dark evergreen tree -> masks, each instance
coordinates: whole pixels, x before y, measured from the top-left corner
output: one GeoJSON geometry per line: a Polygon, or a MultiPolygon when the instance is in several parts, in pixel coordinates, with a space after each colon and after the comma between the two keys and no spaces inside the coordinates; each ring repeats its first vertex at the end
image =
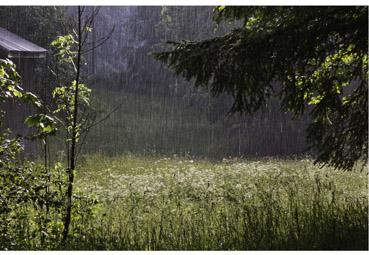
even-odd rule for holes
{"type": "Polygon", "coordinates": [[[367,96],[368,82],[368,7],[216,7],[215,22],[241,20],[243,25],[223,36],[196,42],[188,41],[172,42],[174,49],[154,54],[155,58],[168,64],[168,66],[189,80],[193,79],[196,86],[209,86],[213,95],[219,95],[225,92],[233,96],[234,102],[231,111],[236,112],[254,113],[272,96],[279,96],[282,101],[282,110],[291,112],[298,116],[308,110],[311,117],[311,122],[307,129],[307,137],[312,149],[317,151],[317,162],[348,170],[359,160],[367,160],[368,138],[368,105],[367,96]]]}

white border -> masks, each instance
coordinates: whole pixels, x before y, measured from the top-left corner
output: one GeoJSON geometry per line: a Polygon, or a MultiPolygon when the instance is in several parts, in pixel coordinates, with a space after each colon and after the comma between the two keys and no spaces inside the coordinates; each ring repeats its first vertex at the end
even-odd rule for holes
{"type": "MultiPolygon", "coordinates": [[[[2,5],[57,5],[83,5],[116,6],[132,6],[143,5],[147,6],[162,5],[188,5],[197,6],[206,5],[210,6],[219,5],[359,5],[368,6],[368,0],[353,0],[349,1],[345,0],[286,0],[282,1],[272,0],[191,0],[110,0],[10,0],[0,0],[0,9],[2,5]]],[[[295,253],[304,255],[309,254],[323,254],[327,255],[346,254],[352,254],[363,255],[368,253],[365,251],[285,251],[102,251],[97,254],[113,255],[122,254],[134,254],[138,255],[147,254],[163,255],[178,254],[198,255],[199,254],[230,254],[241,255],[248,254],[265,255],[274,254],[278,255],[291,254],[295,254],[295,253]]],[[[40,254],[71,255],[76,254],[96,254],[96,251],[53,251],[49,252],[43,251],[0,251],[0,255],[17,254],[25,255],[40,254]]]]}
{"type": "Polygon", "coordinates": [[[51,255],[49,254],[58,255],[68,255],[79,254],[77,255],[86,254],[96,254],[112,255],[125,254],[144,255],[142,254],[161,255],[182,254],[189,255],[202,255],[206,254],[208,255],[212,254],[221,255],[225,254],[238,255],[271,255],[269,254],[277,255],[281,255],[288,254],[286,255],[298,254],[305,255],[309,254],[320,255],[342,255],[346,254],[361,255],[367,254],[367,251],[0,251],[0,255],[18,254],[23,255],[29,254],[34,255],[38,254],[45,255],[51,255]]]}
{"type": "Polygon", "coordinates": [[[29,254],[34,255],[38,254],[45,255],[51,255],[49,254],[58,255],[71,255],[75,254],[80,255],[92,254],[97,255],[97,254],[112,255],[124,254],[145,255],[170,255],[174,254],[195,255],[209,255],[213,254],[220,255],[226,254],[224,255],[286,255],[298,254],[305,255],[309,254],[318,255],[343,255],[348,254],[359,255],[363,255],[369,253],[366,251],[0,251],[0,255],[18,254],[23,255],[29,254]]]}
{"type": "Polygon", "coordinates": [[[273,0],[204,0],[135,0],[137,1],[131,0],[11,0],[13,1],[5,0],[0,0],[0,5],[102,5],[119,6],[156,5],[211,5],[209,6],[218,5],[363,5],[368,6],[368,0],[354,0],[350,1],[346,0],[273,0]]]}

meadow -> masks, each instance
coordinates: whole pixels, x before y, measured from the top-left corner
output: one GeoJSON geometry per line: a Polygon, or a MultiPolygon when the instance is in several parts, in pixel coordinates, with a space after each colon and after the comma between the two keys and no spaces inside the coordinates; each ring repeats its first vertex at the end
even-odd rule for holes
{"type": "Polygon", "coordinates": [[[221,162],[175,157],[148,157],[128,155],[110,158],[99,155],[91,155],[84,158],[83,166],[77,171],[76,186],[80,193],[92,195],[99,201],[90,217],[80,218],[72,230],[73,237],[68,245],[70,249],[137,250],[254,250],[281,249],[285,250],[368,249],[368,184],[367,171],[356,170],[351,172],[338,171],[328,167],[318,168],[310,159],[298,160],[287,160],[269,159],[257,160],[225,159],[221,162]]]}
{"type": "Polygon", "coordinates": [[[106,7],[82,6],[39,7],[35,6],[15,7],[0,7],[0,250],[368,250],[368,168],[355,165],[367,160],[368,140],[367,113],[368,40],[368,8],[364,6],[346,7],[287,7],[239,6],[169,7],[136,6],[106,7]],[[314,160],[334,167],[314,165],[314,160]]]}

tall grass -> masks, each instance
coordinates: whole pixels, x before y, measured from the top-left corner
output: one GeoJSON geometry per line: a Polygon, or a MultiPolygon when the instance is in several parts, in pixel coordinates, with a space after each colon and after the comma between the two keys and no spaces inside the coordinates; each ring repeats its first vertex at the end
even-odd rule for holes
{"type": "MultiPolygon", "coordinates": [[[[1,220],[7,225],[0,225],[0,249],[63,249],[86,250],[289,250],[317,250],[334,249],[364,250],[368,249],[368,180],[366,171],[343,172],[328,168],[318,168],[309,160],[278,160],[274,159],[254,160],[223,160],[223,162],[213,162],[174,157],[170,158],[126,155],[117,157],[108,157],[97,155],[89,155],[84,157],[76,177],[72,225],[70,236],[66,244],[61,243],[63,204],[51,204],[47,210],[39,190],[46,184],[41,180],[32,192],[34,200],[12,205],[13,210],[8,213],[0,212],[1,220]]],[[[51,184],[49,192],[59,197],[66,193],[63,187],[62,165],[57,164],[56,168],[51,170],[51,184]]],[[[62,201],[61,197],[54,202],[62,201]]]]}
{"type": "Polygon", "coordinates": [[[283,249],[313,250],[320,249],[368,249],[368,199],[367,172],[344,172],[326,168],[318,169],[310,160],[294,161],[267,160],[255,161],[228,161],[216,163],[179,158],[161,158],[137,157],[130,155],[112,158],[106,158],[96,155],[86,158],[77,178],[77,185],[82,193],[96,194],[101,202],[93,217],[85,220],[83,228],[75,226],[74,235],[69,244],[69,249],[140,250],[250,250],[283,249]]]}

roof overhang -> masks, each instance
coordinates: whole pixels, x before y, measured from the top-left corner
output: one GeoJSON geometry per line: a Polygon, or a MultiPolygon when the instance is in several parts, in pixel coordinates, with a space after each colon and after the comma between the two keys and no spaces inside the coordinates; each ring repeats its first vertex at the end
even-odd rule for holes
{"type": "Polygon", "coordinates": [[[44,52],[8,52],[7,57],[8,58],[45,58],[46,56],[46,51],[44,52]]]}
{"type": "Polygon", "coordinates": [[[47,50],[21,37],[5,29],[0,27],[0,50],[3,56],[10,58],[45,58],[46,56],[47,50]]]}

